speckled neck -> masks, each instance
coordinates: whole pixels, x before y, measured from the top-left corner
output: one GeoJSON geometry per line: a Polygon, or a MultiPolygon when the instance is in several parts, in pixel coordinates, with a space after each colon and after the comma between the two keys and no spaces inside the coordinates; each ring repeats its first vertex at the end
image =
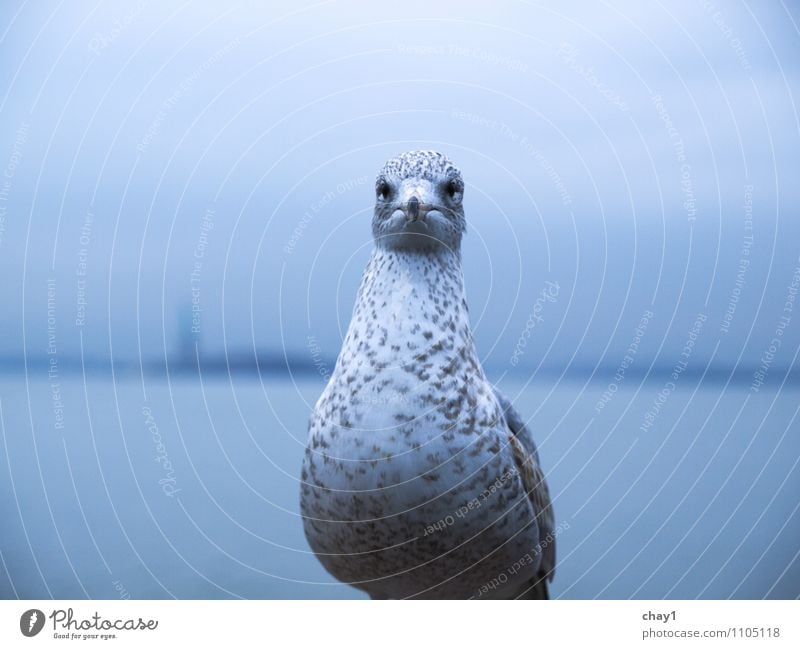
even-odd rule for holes
{"type": "MultiPolygon", "coordinates": [[[[477,396],[472,386],[483,386],[485,377],[475,350],[469,320],[459,256],[451,252],[412,253],[389,250],[376,247],[364,272],[351,322],[332,376],[316,408],[344,429],[390,430],[416,409],[427,412],[427,428],[419,436],[426,439],[444,431],[450,435],[458,417],[465,407],[474,409],[477,396]]],[[[470,413],[458,426],[471,430],[476,418],[470,413]]]]}
{"type": "MultiPolygon", "coordinates": [[[[374,353],[384,361],[417,358],[431,346],[435,352],[442,351],[441,345],[447,342],[447,346],[474,356],[474,347],[466,302],[460,254],[447,250],[416,252],[393,250],[378,246],[374,250],[363,274],[351,323],[342,350],[341,361],[350,353],[360,357],[369,347],[382,348],[383,353],[374,353]]],[[[437,359],[441,361],[446,357],[440,354],[437,359]]]]}

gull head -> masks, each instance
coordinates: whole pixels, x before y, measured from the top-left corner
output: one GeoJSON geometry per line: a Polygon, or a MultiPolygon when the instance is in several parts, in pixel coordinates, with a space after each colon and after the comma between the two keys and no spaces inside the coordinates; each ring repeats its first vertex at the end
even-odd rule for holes
{"type": "Polygon", "coordinates": [[[374,239],[377,245],[391,249],[427,252],[441,250],[459,251],[462,238],[466,228],[463,205],[464,183],[459,169],[444,155],[435,151],[409,151],[388,160],[377,176],[375,188],[376,201],[372,226],[374,239]]]}

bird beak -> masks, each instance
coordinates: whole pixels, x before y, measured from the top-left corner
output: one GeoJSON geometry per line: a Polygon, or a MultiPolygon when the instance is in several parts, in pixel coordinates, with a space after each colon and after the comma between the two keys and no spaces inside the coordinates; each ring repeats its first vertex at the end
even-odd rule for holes
{"type": "Polygon", "coordinates": [[[432,207],[420,201],[416,195],[412,195],[408,201],[400,206],[406,216],[406,221],[409,223],[414,223],[420,221],[424,221],[426,215],[432,207]]]}

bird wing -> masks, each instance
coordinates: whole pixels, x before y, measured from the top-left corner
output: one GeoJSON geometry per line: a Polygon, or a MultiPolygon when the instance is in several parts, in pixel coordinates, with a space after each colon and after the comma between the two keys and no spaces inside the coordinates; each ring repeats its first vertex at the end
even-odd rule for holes
{"type": "Polygon", "coordinates": [[[526,491],[534,509],[539,531],[539,544],[542,558],[539,577],[552,581],[554,573],[556,552],[555,550],[554,514],[547,484],[540,464],[538,452],[533,437],[519,414],[507,397],[494,387],[494,393],[498,400],[510,433],[510,443],[516,464],[522,478],[526,491]]]}

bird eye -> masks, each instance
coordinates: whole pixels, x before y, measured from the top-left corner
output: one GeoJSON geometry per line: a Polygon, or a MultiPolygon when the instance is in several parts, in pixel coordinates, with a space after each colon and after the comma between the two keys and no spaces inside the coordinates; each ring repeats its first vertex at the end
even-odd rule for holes
{"type": "Polygon", "coordinates": [[[378,196],[385,200],[388,199],[391,193],[391,188],[389,184],[383,179],[378,185],[377,192],[378,192],[378,196]]]}

